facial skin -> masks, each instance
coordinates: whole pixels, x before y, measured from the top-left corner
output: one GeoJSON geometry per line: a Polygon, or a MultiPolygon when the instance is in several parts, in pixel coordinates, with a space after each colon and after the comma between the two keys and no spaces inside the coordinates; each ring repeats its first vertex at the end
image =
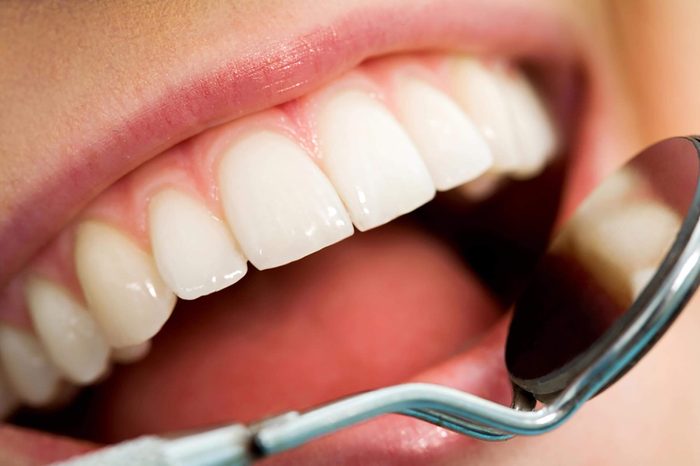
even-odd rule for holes
{"type": "MultiPolygon", "coordinates": [[[[24,3],[7,1],[0,5],[0,43],[12,46],[0,48],[0,224],[0,235],[26,227],[24,222],[6,219],[46,218],[44,242],[89,200],[122,174],[110,170],[105,155],[133,161],[122,165],[128,170],[177,142],[215,124],[258,110],[260,106],[232,91],[229,102],[199,118],[184,111],[171,117],[164,111],[158,124],[142,115],[153,114],[155,98],[172,92],[188,74],[228,58],[252,57],[229,67],[230,73],[254,61],[254,57],[295,37],[379,2],[358,0],[319,3],[296,1],[187,2],[24,3]],[[37,205],[30,211],[25,208],[40,186],[50,186],[54,171],[73,171],[81,189],[57,191],[53,205],[37,205]],[[145,133],[167,134],[171,135],[146,142],[145,133]],[[139,124],[148,121],[146,131],[139,124]]],[[[511,8],[542,11],[554,17],[563,31],[568,31],[586,67],[588,80],[595,91],[590,103],[600,113],[580,137],[587,156],[574,158],[571,186],[588,185],[645,146],[661,138],[698,132],[700,125],[700,63],[694,60],[696,27],[692,20],[700,13],[700,4],[692,1],[540,1],[501,0],[505,12],[511,8]]],[[[467,458],[449,458],[445,463],[473,465],[697,464],[700,460],[700,401],[696,394],[700,374],[691,363],[700,357],[697,329],[700,322],[700,303],[692,303],[648,357],[620,382],[590,403],[560,429],[544,436],[482,446],[467,458]]],[[[270,106],[300,95],[318,85],[309,79],[300,81],[291,74],[264,88],[270,106]]],[[[327,80],[366,57],[360,46],[337,61],[323,61],[327,80]]],[[[0,284],[19,269],[32,252],[29,248],[0,273],[0,284]]],[[[426,2],[381,0],[386,11],[422,7],[426,2]]],[[[386,48],[412,51],[410,39],[386,48]]],[[[4,452],[0,430],[0,459],[13,460],[11,448],[4,452]]],[[[449,36],[442,48],[457,47],[460,38],[449,36]]],[[[480,8],[480,1],[465,1],[464,12],[480,8]]],[[[478,50],[478,45],[464,44],[464,48],[478,50]]],[[[426,38],[421,47],[437,43],[426,38]]],[[[316,53],[334,54],[331,48],[316,53]]]]}

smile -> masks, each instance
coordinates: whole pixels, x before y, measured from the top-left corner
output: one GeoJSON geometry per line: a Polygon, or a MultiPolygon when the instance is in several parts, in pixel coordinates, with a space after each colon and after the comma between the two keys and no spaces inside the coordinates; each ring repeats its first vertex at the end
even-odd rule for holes
{"type": "MultiPolygon", "coordinates": [[[[580,79],[581,59],[568,41],[551,41],[562,32],[554,20],[523,12],[507,27],[486,27],[504,16],[486,7],[467,20],[449,14],[465,7],[446,1],[442,11],[407,11],[394,18],[381,11],[339,19],[337,25],[269,46],[269,52],[214,66],[204,63],[200,72],[175,79],[167,90],[153,84],[129,119],[106,124],[95,117],[94,126],[56,149],[77,154],[53,169],[55,177],[25,193],[0,223],[1,299],[0,358],[5,376],[0,391],[0,407],[17,424],[100,442],[111,442],[146,433],[189,429],[232,420],[247,421],[290,409],[301,409],[353,392],[410,380],[444,384],[505,404],[512,393],[502,360],[509,305],[551,230],[569,166],[584,158],[597,120],[588,103],[594,92],[580,79]]],[[[280,462],[352,464],[447,461],[481,444],[411,420],[388,416],[282,456],[280,462]]]]}

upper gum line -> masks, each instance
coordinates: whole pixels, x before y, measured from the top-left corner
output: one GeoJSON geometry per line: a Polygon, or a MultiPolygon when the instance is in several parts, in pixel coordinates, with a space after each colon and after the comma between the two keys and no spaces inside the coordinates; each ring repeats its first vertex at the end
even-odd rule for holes
{"type": "MultiPolygon", "coordinates": [[[[73,298],[71,311],[96,324],[92,339],[95,348],[116,348],[142,344],[161,328],[174,306],[173,288],[183,297],[192,298],[234,283],[245,274],[247,259],[260,268],[274,267],[297,259],[352,235],[354,225],[362,230],[376,227],[431,200],[436,184],[446,189],[461,185],[490,170],[497,176],[533,176],[545,166],[556,149],[556,132],[530,87],[523,87],[517,72],[486,68],[469,58],[430,57],[377,60],[296,101],[217,127],[171,149],[112,186],[92,204],[17,278],[41,277],[73,298]],[[503,108],[488,109],[473,89],[461,89],[455,78],[471,72],[467,67],[477,67],[502,95],[503,108]],[[176,241],[192,254],[176,254],[172,230],[174,212],[201,220],[176,241]],[[119,304],[130,299],[133,320],[152,312],[144,321],[115,323],[119,304]],[[108,277],[106,265],[98,256],[108,248],[124,267],[108,277]],[[206,255],[218,275],[209,277],[199,288],[181,283],[202,280],[207,268],[194,262],[206,255]],[[497,149],[503,134],[518,139],[506,149],[497,149]],[[265,171],[248,160],[253,155],[269,164],[265,171]],[[508,155],[517,162],[502,163],[505,157],[494,149],[516,151],[508,155]],[[198,254],[192,253],[191,234],[200,238],[198,254]],[[460,151],[443,140],[469,144],[460,151]],[[128,282],[132,268],[140,270],[136,282],[128,282]],[[345,134],[348,126],[366,138],[345,134]],[[427,154],[425,147],[438,147],[435,154],[427,154]],[[121,277],[128,286],[113,285],[121,277]],[[276,150],[260,151],[262,143],[276,150]],[[290,179],[290,172],[305,180],[290,179]],[[155,218],[163,228],[154,228],[155,218]],[[284,166],[284,174],[274,171],[284,166]],[[143,331],[132,334],[137,326],[143,331]]],[[[56,360],[45,339],[59,336],[38,335],[47,359],[75,383],[87,383],[101,376],[108,366],[109,350],[102,357],[103,369],[86,374],[66,374],[71,359],[56,360]]],[[[20,391],[27,377],[40,377],[35,373],[18,373],[16,368],[9,376],[9,384],[21,399],[39,405],[54,398],[32,399],[20,391]]],[[[41,383],[57,384],[58,377],[44,378],[41,383]]],[[[30,309],[29,315],[37,319],[37,309],[30,309]]],[[[46,306],[36,299],[34,306],[46,306]]],[[[17,332],[6,325],[5,332],[17,332]]],[[[0,331],[0,354],[3,335],[0,331]]]]}

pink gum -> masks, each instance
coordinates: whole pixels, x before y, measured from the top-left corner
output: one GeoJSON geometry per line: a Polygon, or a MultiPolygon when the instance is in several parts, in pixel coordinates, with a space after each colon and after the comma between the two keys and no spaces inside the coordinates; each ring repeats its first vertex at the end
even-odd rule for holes
{"type": "Polygon", "coordinates": [[[449,55],[424,53],[375,59],[360,66],[322,88],[303,97],[247,117],[224,124],[201,133],[171,148],[122,178],[100,195],[67,227],[35,257],[25,271],[13,280],[8,288],[0,293],[0,321],[26,328],[30,326],[22,294],[23,284],[27,275],[39,275],[65,287],[83,302],[82,293],[74,270],[73,249],[76,228],[82,221],[95,220],[109,224],[130,237],[146,251],[150,251],[147,223],[148,203],[153,196],[165,188],[173,188],[189,194],[204,203],[214,215],[223,218],[215,169],[223,153],[238,140],[257,130],[270,130],[284,134],[305,149],[314,160],[322,157],[317,146],[314,129],[318,107],[332,94],[348,88],[364,90],[387,106],[396,115],[396,96],[397,80],[410,75],[429,83],[450,95],[449,55]]]}

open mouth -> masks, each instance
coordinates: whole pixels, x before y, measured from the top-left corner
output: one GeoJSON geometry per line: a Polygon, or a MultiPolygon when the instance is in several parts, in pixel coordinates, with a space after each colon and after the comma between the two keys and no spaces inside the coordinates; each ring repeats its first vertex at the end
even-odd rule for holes
{"type": "MultiPolygon", "coordinates": [[[[443,383],[504,404],[510,402],[511,389],[502,360],[508,308],[545,245],[556,216],[567,160],[581,122],[577,116],[584,94],[572,56],[552,58],[551,50],[492,53],[408,52],[371,58],[323,83],[305,84],[308,91],[280,104],[189,135],[107,186],[8,281],[1,308],[7,324],[0,331],[0,356],[5,372],[2,406],[15,424],[99,443],[116,441],[145,433],[177,431],[231,421],[249,421],[291,409],[303,409],[353,392],[411,380],[443,383]]],[[[271,462],[285,464],[420,464],[449,461],[480,444],[412,420],[389,416],[329,437],[271,462]]]]}

